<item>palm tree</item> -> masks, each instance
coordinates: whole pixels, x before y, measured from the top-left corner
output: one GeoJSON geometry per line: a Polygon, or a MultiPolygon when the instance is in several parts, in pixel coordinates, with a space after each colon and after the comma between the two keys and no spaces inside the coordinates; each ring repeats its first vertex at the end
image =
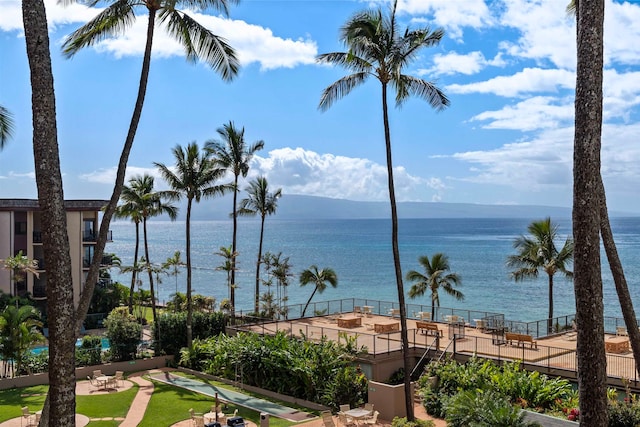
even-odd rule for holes
{"type": "MultiPolygon", "coordinates": [[[[262,257],[261,263],[264,264],[265,270],[268,276],[268,280],[263,280],[264,285],[271,287],[275,278],[277,289],[275,297],[277,305],[277,310],[273,310],[278,313],[278,318],[283,315],[286,319],[287,312],[286,303],[288,299],[286,291],[289,285],[289,279],[294,275],[290,272],[293,267],[288,256],[283,258],[282,252],[275,254],[267,251],[262,257]]],[[[263,301],[273,301],[273,295],[267,296],[261,295],[263,301]]],[[[270,291],[264,293],[273,293],[270,291]]]]}
{"type": "MultiPolygon", "coordinates": [[[[38,261],[30,259],[20,250],[15,256],[6,258],[2,261],[4,265],[4,269],[11,271],[13,275],[12,279],[14,283],[14,297],[18,297],[18,284],[25,280],[27,273],[32,274],[37,277],[39,277],[38,266],[38,261]]],[[[18,299],[16,299],[16,308],[18,304],[18,299]]]]}
{"type": "Polygon", "coordinates": [[[201,153],[197,143],[193,142],[189,144],[184,148],[178,145],[172,151],[176,161],[175,172],[162,163],[153,162],[159,170],[162,176],[172,190],[166,191],[164,195],[173,200],[187,199],[186,228],[186,250],[187,286],[187,345],[190,349],[192,345],[192,319],[193,315],[192,292],[191,235],[191,215],[193,202],[199,203],[201,199],[224,194],[228,187],[224,185],[214,185],[214,183],[224,175],[225,170],[216,166],[211,160],[206,153],[201,153]]]}
{"type": "Polygon", "coordinates": [[[4,148],[4,144],[12,137],[13,131],[14,126],[12,116],[8,109],[0,105],[0,150],[4,148]]]}
{"type": "Polygon", "coordinates": [[[326,268],[319,270],[316,265],[311,265],[309,268],[304,270],[300,275],[299,282],[300,280],[300,287],[312,283],[315,287],[302,312],[302,317],[304,317],[309,304],[316,292],[323,293],[326,288],[328,283],[335,288],[338,284],[338,279],[334,270],[330,268],[326,268]]]}
{"type": "MultiPolygon", "coordinates": [[[[428,28],[400,31],[396,20],[397,0],[394,1],[390,15],[384,15],[381,10],[364,11],[356,14],[341,28],[341,39],[348,48],[348,52],[337,52],[318,55],[317,62],[340,65],[353,73],[338,80],[324,90],[318,107],[324,111],[331,107],[335,101],[349,94],[353,89],[362,84],[371,76],[377,78],[381,84],[382,94],[382,110],[388,174],[388,187],[391,210],[392,232],[392,248],[394,260],[395,274],[400,309],[401,339],[403,347],[408,349],[408,338],[406,324],[406,311],[398,242],[397,212],[394,185],[390,130],[387,103],[387,92],[389,84],[396,90],[396,106],[400,107],[412,94],[425,100],[434,108],[440,110],[449,105],[449,100],[434,83],[402,73],[417,56],[421,49],[438,45],[444,34],[443,29],[432,30],[428,28]]],[[[404,352],[404,374],[405,400],[407,419],[413,421],[414,415],[411,397],[411,362],[408,352],[404,352]]]]}
{"type": "Polygon", "coordinates": [[[507,266],[516,269],[510,274],[516,282],[531,278],[537,278],[541,269],[548,274],[548,299],[549,303],[548,324],[549,333],[553,328],[553,295],[554,275],[558,272],[564,273],[567,278],[573,277],[573,273],[567,268],[573,257],[573,241],[568,237],[560,251],[556,247],[555,242],[558,237],[556,226],[548,216],[546,219],[532,222],[528,227],[529,236],[522,235],[514,240],[513,245],[518,253],[507,258],[507,266]]]}
{"type": "Polygon", "coordinates": [[[40,315],[39,311],[32,306],[27,305],[18,308],[11,305],[5,308],[0,314],[0,349],[5,366],[5,377],[10,370],[15,374],[20,372],[22,359],[23,355],[33,344],[44,341],[44,337],[37,328],[41,327],[40,315]]]}
{"type": "Polygon", "coordinates": [[[231,296],[232,281],[232,277],[231,273],[236,267],[234,260],[237,257],[238,253],[233,251],[231,246],[227,247],[221,246],[218,252],[213,253],[224,258],[223,263],[215,268],[215,270],[220,271],[225,271],[227,276],[227,284],[229,292],[229,301],[231,296]]]}
{"type": "Polygon", "coordinates": [[[260,288],[260,268],[263,244],[264,227],[266,216],[274,214],[277,208],[277,200],[282,196],[282,190],[279,189],[272,193],[269,192],[268,183],[265,177],[261,176],[250,182],[246,190],[248,194],[247,198],[241,200],[238,215],[247,215],[251,216],[259,213],[261,217],[261,222],[259,248],[256,266],[256,274],[255,293],[254,310],[257,314],[259,310],[260,288]]]}
{"type": "MultiPolygon", "coordinates": [[[[114,0],[110,3],[104,0],[82,0],[83,4],[92,7],[102,4],[108,4],[96,17],[68,36],[62,47],[64,55],[71,57],[85,47],[94,45],[110,37],[120,35],[135,23],[138,12],[144,12],[148,16],[145,46],[137,95],[127,134],[119,160],[113,192],[109,202],[104,211],[95,250],[94,260],[87,274],[84,291],[77,308],[77,330],[86,315],[99,272],[99,261],[103,254],[111,219],[116,209],[124,183],[126,168],[141,116],[147,89],[154,33],[157,17],[172,38],[182,45],[188,61],[194,63],[200,60],[205,62],[226,81],[230,81],[238,74],[239,62],[233,49],[225,40],[203,26],[186,13],[178,8],[182,6],[190,10],[216,10],[228,17],[229,6],[238,2],[238,0],[149,0],[142,1],[126,0],[114,0]]],[[[70,3],[77,0],[66,0],[70,3]]]]}
{"type": "Polygon", "coordinates": [[[180,272],[179,268],[185,266],[185,263],[181,259],[181,251],[175,251],[173,257],[168,257],[166,261],[162,264],[162,268],[166,270],[168,275],[175,277],[175,293],[177,296],[178,290],[178,276],[180,272]]]}
{"type": "Polygon", "coordinates": [[[409,297],[412,298],[423,296],[428,290],[431,295],[431,319],[435,319],[435,308],[440,306],[438,290],[441,289],[458,300],[464,300],[464,294],[454,287],[461,284],[461,279],[459,275],[455,273],[447,273],[450,269],[449,261],[447,256],[441,253],[435,253],[431,259],[427,256],[421,256],[418,260],[424,269],[424,274],[418,271],[412,270],[406,274],[406,279],[414,283],[409,291],[409,297]]]}
{"type": "MultiPolygon", "coordinates": [[[[205,149],[212,154],[218,164],[222,167],[232,172],[234,176],[233,187],[233,210],[232,214],[233,222],[232,251],[237,253],[237,195],[239,191],[238,185],[239,175],[246,177],[249,170],[251,160],[255,152],[264,147],[264,142],[260,140],[248,146],[244,139],[244,128],[237,129],[231,121],[216,130],[222,139],[218,141],[214,140],[206,142],[205,149]]],[[[232,312],[232,316],[235,309],[235,290],[236,284],[235,279],[235,257],[231,260],[234,266],[231,270],[231,294],[230,298],[232,312]]]]}

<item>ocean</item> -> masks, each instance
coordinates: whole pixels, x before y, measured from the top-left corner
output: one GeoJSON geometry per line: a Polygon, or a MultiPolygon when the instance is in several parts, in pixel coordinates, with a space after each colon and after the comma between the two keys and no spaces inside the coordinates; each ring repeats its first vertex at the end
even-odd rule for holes
{"type": "MultiPolygon", "coordinates": [[[[465,295],[464,301],[458,301],[440,291],[440,306],[444,307],[504,313],[507,320],[532,321],[546,318],[548,311],[548,277],[542,272],[538,279],[515,283],[511,278],[505,263],[507,256],[515,253],[511,244],[518,235],[525,234],[531,219],[513,219],[399,219],[399,243],[403,274],[410,270],[422,270],[417,258],[439,252],[448,255],[451,269],[461,277],[463,283],[459,288],[465,295]]],[[[300,287],[298,277],[300,272],[312,265],[332,268],[338,276],[338,286],[315,295],[313,301],[359,298],[386,301],[398,301],[391,248],[391,223],[389,219],[316,220],[278,220],[277,215],[266,219],[263,252],[282,253],[282,257],[289,257],[292,275],[288,289],[289,304],[305,303],[314,289],[311,285],[300,287]]],[[[231,246],[232,221],[192,221],[192,237],[193,291],[220,300],[229,296],[225,272],[216,270],[224,258],[214,254],[223,246],[231,246]]],[[[260,221],[252,219],[240,219],[238,229],[238,261],[236,304],[238,310],[252,310],[255,282],[255,268],[259,241],[260,221]]],[[[612,218],[612,228],[636,310],[640,301],[640,218],[612,218]]],[[[185,260],[185,222],[149,221],[147,226],[151,262],[160,264],[179,250],[185,260]]],[[[130,221],[112,221],[113,241],[108,243],[105,250],[120,257],[124,266],[132,264],[135,240],[135,227],[130,221]]],[[[554,312],[556,316],[576,313],[572,282],[557,274],[554,278],[554,312]]],[[[603,253],[603,271],[605,316],[621,316],[612,279],[603,253]]],[[[186,272],[184,268],[177,277],[163,276],[157,298],[162,302],[169,300],[175,291],[186,292],[186,272]]],[[[560,246],[572,230],[569,219],[551,219],[559,225],[560,246]]],[[[131,276],[113,269],[113,278],[128,286],[131,276]]],[[[430,295],[412,299],[406,297],[406,303],[430,305],[430,295]]],[[[412,284],[404,280],[405,294],[412,284]]],[[[143,277],[143,288],[149,287],[143,277]]]]}

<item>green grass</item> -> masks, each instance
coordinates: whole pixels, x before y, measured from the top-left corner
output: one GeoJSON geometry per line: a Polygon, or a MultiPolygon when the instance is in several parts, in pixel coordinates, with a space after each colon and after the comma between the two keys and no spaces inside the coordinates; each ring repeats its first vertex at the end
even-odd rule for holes
{"type": "Polygon", "coordinates": [[[0,423],[10,419],[21,416],[21,407],[28,406],[30,411],[34,412],[42,409],[48,390],[48,385],[42,385],[23,388],[4,390],[0,391],[0,416],[0,423]]]}
{"type": "Polygon", "coordinates": [[[134,387],[124,391],[116,393],[93,395],[76,395],[76,412],[87,416],[91,418],[118,417],[125,417],[138,390],[138,385],[134,383],[134,387]]]}
{"type": "Polygon", "coordinates": [[[91,427],[116,427],[122,422],[118,421],[112,421],[114,420],[110,421],[94,421],[89,423],[88,426],[91,427]]]}

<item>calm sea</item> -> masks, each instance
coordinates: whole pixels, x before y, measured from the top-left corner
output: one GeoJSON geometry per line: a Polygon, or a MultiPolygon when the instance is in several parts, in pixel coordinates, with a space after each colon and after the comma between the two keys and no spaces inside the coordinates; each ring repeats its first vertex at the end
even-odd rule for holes
{"type": "MultiPolygon", "coordinates": [[[[507,256],[513,253],[512,242],[517,236],[526,232],[530,219],[401,219],[399,223],[399,240],[403,274],[412,269],[421,270],[417,257],[442,252],[449,256],[451,270],[461,276],[464,301],[458,301],[440,292],[440,306],[505,313],[507,319],[529,321],[547,317],[547,275],[535,280],[516,283],[511,280],[505,262],[507,256]]],[[[313,301],[332,300],[350,297],[397,301],[397,296],[390,239],[390,219],[338,220],[280,220],[269,217],[266,222],[263,253],[269,251],[290,258],[293,276],[288,291],[290,304],[305,303],[314,288],[299,286],[298,274],[315,263],[319,268],[330,267],[336,271],[339,282],[337,288],[328,287],[323,294],[316,294],[313,301]]],[[[229,296],[225,272],[215,270],[224,260],[215,254],[221,246],[230,246],[232,237],[232,221],[202,221],[192,223],[193,292],[215,297],[218,301],[229,296]]],[[[251,309],[255,283],[255,271],[260,229],[259,221],[241,219],[238,231],[239,271],[236,278],[239,287],[236,293],[237,309],[251,309]]],[[[637,312],[640,302],[640,218],[612,218],[612,227],[637,312]]],[[[153,263],[162,263],[176,251],[180,250],[184,261],[185,223],[181,222],[152,221],[148,223],[150,258],[153,263]]],[[[117,254],[125,265],[132,265],[136,229],[132,223],[119,221],[111,224],[113,242],[107,244],[106,251],[117,254]]],[[[555,315],[573,314],[575,309],[572,283],[557,274],[554,287],[555,315]]],[[[620,316],[620,310],[612,280],[605,262],[603,268],[605,315],[620,316]]],[[[160,286],[159,299],[166,302],[176,290],[184,292],[186,288],[186,274],[184,270],[177,278],[165,276],[160,286]]],[[[559,233],[563,241],[571,231],[569,220],[554,219],[560,226],[559,233]]],[[[426,295],[406,302],[429,305],[431,299],[426,295]]],[[[130,276],[114,272],[115,278],[128,285],[130,276]]],[[[412,285],[405,280],[405,292],[412,285]]]]}

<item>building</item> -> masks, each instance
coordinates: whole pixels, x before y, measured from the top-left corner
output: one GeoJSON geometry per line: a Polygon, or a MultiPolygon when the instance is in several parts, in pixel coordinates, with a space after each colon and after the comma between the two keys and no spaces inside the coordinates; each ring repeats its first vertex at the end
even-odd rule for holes
{"type": "MultiPolygon", "coordinates": [[[[0,199],[0,260],[17,255],[21,250],[23,255],[38,262],[39,277],[30,274],[24,279],[17,283],[13,279],[12,271],[0,268],[0,291],[6,294],[15,295],[23,295],[30,294],[36,300],[46,300],[47,273],[42,238],[43,232],[41,222],[42,215],[40,211],[38,199],[0,199]]],[[[92,259],[96,244],[99,227],[100,210],[109,203],[104,200],[65,200],[65,207],[71,257],[72,277],[72,283],[74,294],[74,300],[77,302],[92,259]]],[[[108,240],[112,240],[109,232],[108,240]]]]}

